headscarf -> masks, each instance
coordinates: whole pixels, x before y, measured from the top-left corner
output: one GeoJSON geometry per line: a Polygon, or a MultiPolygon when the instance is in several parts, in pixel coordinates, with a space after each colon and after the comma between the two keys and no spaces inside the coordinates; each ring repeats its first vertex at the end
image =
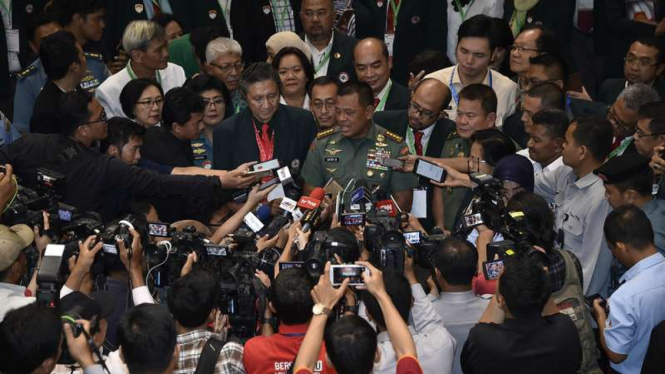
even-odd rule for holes
{"type": "Polygon", "coordinates": [[[521,31],[524,25],[526,20],[527,12],[534,8],[538,4],[539,0],[514,0],[514,10],[513,14],[509,23],[514,37],[516,37],[521,31]]]}
{"type": "Polygon", "coordinates": [[[518,184],[526,190],[533,193],[534,187],[534,171],[532,163],[525,157],[517,154],[513,154],[502,158],[494,169],[493,174],[494,178],[503,181],[512,181],[518,184]]]}
{"type": "Polygon", "coordinates": [[[286,47],[292,47],[296,48],[300,50],[306,55],[307,59],[311,61],[311,51],[308,45],[296,34],[290,31],[285,31],[274,34],[270,37],[265,44],[267,49],[269,46],[276,54],[282,49],[286,47]]]}

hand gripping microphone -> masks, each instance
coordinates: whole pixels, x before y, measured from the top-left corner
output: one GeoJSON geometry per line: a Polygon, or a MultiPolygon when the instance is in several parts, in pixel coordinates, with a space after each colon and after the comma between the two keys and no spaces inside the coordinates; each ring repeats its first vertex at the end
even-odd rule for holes
{"type": "Polygon", "coordinates": [[[307,232],[318,223],[321,213],[320,205],[325,196],[325,192],[323,188],[317,186],[310,194],[310,196],[302,196],[298,202],[297,206],[304,209],[304,214],[301,220],[303,227],[302,231],[307,232]]]}

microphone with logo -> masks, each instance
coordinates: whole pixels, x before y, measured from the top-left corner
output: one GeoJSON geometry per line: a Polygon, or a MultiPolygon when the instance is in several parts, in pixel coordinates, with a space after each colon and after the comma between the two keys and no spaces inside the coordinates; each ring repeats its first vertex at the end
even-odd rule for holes
{"type": "Polygon", "coordinates": [[[302,196],[296,205],[305,211],[304,212],[301,222],[303,226],[302,231],[307,232],[311,229],[319,224],[321,213],[320,205],[325,196],[325,190],[320,187],[316,187],[310,194],[310,196],[302,196]]]}

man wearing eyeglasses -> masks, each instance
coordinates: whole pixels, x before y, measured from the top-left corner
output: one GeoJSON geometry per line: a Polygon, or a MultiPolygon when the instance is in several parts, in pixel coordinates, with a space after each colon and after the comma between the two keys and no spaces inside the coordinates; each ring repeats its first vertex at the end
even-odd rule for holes
{"type": "Polygon", "coordinates": [[[665,172],[665,103],[661,101],[643,105],[639,111],[639,117],[635,134],[633,135],[635,148],[640,155],[651,158],[650,165],[658,179],[657,185],[658,189],[654,194],[660,199],[665,199],[665,177],[662,176],[665,172]]]}
{"type": "Polygon", "coordinates": [[[337,93],[339,89],[339,84],[337,80],[326,76],[322,76],[313,80],[310,86],[309,93],[311,100],[310,109],[316,121],[317,126],[317,130],[322,131],[336,126],[336,107],[337,93]]]}
{"type": "Polygon", "coordinates": [[[524,28],[517,36],[510,50],[510,70],[517,75],[517,82],[519,87],[522,92],[527,91],[524,87],[524,82],[525,76],[531,65],[529,59],[544,54],[556,54],[559,46],[556,37],[550,29],[543,25],[539,24],[533,24],[524,28]]]}
{"type": "Polygon", "coordinates": [[[242,48],[238,42],[228,38],[220,37],[209,42],[206,48],[206,56],[205,71],[218,79],[225,85],[230,95],[232,105],[234,114],[239,112],[247,106],[247,104],[239,89],[240,78],[244,69],[244,63],[242,60],[242,48]]]}

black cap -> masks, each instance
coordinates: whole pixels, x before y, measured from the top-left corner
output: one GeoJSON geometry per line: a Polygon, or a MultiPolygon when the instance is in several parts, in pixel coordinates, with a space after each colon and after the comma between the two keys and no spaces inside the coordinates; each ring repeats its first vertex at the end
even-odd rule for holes
{"type": "Polygon", "coordinates": [[[649,165],[650,159],[639,154],[631,152],[631,153],[621,155],[610,159],[594,171],[605,184],[616,184],[625,182],[633,178],[638,175],[649,173],[650,169],[649,165]]]}
{"type": "Polygon", "coordinates": [[[97,292],[92,295],[94,299],[78,291],[74,291],[60,299],[58,305],[58,311],[61,315],[74,313],[78,315],[81,319],[90,320],[95,316],[99,318],[103,318],[107,317],[114,312],[116,305],[115,294],[108,292],[97,292]]]}

